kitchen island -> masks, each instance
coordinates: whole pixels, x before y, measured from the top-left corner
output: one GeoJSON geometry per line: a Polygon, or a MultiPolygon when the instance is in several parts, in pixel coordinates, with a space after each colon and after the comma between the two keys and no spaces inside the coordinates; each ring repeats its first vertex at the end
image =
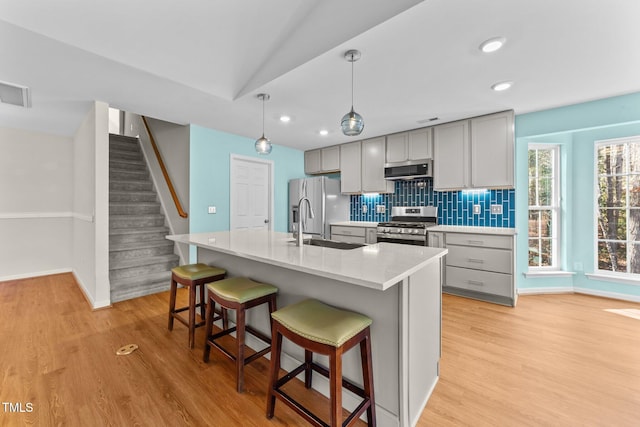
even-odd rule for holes
{"type": "MultiPolygon", "coordinates": [[[[416,423],[438,380],[441,345],[441,297],[442,257],[447,253],[446,249],[382,243],[346,250],[308,245],[296,246],[290,233],[250,230],[229,231],[168,236],[171,241],[197,246],[197,261],[225,268],[230,276],[244,276],[279,287],[278,306],[282,307],[310,297],[338,307],[363,313],[374,320],[371,327],[377,419],[380,426],[408,426],[416,423]]],[[[353,349],[343,356],[343,375],[362,385],[359,350],[353,349]]],[[[283,369],[291,370],[304,359],[304,352],[294,344],[284,341],[283,369]]],[[[266,308],[258,307],[247,313],[247,323],[269,334],[269,322],[266,308]]],[[[323,376],[314,376],[314,387],[328,396],[328,384],[323,376]]],[[[343,404],[350,411],[357,405],[358,399],[345,390],[343,404]]],[[[261,348],[259,341],[248,341],[248,346],[261,348]]],[[[325,356],[315,356],[323,364],[328,364],[325,356]]]]}

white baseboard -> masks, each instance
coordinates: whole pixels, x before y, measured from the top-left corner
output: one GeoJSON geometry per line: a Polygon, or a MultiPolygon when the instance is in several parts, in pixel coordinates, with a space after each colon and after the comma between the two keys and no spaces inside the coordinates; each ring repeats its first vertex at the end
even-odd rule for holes
{"type": "Polygon", "coordinates": [[[536,287],[534,288],[522,288],[518,289],[518,295],[529,295],[552,294],[572,293],[583,294],[633,302],[640,302],[640,296],[637,296],[612,292],[604,291],[578,287],[536,287]]]}
{"type": "Polygon", "coordinates": [[[574,287],[571,286],[567,287],[536,287],[518,288],[517,291],[518,295],[525,295],[548,294],[573,293],[575,292],[574,287]]]}
{"type": "Polygon", "coordinates": [[[574,288],[574,292],[577,293],[608,298],[633,302],[640,302],[640,296],[637,296],[612,292],[597,290],[586,288],[574,288]]]}
{"type": "Polygon", "coordinates": [[[72,271],[75,280],[83,294],[85,298],[94,311],[95,310],[112,306],[110,300],[104,301],[95,301],[94,299],[88,291],[85,285],[78,276],[75,271],[72,271]]]}
{"type": "Polygon", "coordinates": [[[8,276],[4,276],[0,277],[0,282],[13,280],[17,280],[38,277],[59,274],[67,273],[72,272],[72,269],[59,269],[51,270],[36,272],[32,272],[21,274],[8,276]]]}

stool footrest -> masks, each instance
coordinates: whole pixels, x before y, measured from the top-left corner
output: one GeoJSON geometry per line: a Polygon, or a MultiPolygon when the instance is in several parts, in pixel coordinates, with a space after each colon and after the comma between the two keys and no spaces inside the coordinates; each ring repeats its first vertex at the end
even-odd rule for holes
{"type": "MultiPolygon", "coordinates": [[[[264,334],[249,325],[245,325],[245,331],[255,336],[268,345],[269,346],[245,358],[244,363],[245,365],[267,354],[271,349],[271,339],[264,334]]],[[[223,352],[226,356],[235,361],[238,358],[215,340],[237,331],[237,326],[232,327],[207,337],[207,343],[214,346],[223,352]]]]}
{"type": "Polygon", "coordinates": [[[305,419],[311,424],[315,426],[322,427],[330,427],[330,425],[321,420],[319,417],[310,411],[306,410],[302,404],[297,401],[285,392],[281,390],[275,389],[276,395],[282,400],[297,413],[305,419]]]}

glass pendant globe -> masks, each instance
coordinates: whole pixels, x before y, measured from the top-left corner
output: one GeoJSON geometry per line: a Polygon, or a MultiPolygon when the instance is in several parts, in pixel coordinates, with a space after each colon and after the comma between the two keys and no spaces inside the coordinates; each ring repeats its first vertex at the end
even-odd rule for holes
{"type": "Polygon", "coordinates": [[[272,145],[269,139],[267,139],[263,134],[255,143],[255,149],[259,154],[263,154],[266,155],[270,153],[272,149],[272,145]]]}
{"type": "Polygon", "coordinates": [[[361,115],[355,112],[352,107],[351,111],[343,116],[341,123],[342,133],[347,136],[356,136],[361,134],[364,128],[364,121],[361,115]]]}

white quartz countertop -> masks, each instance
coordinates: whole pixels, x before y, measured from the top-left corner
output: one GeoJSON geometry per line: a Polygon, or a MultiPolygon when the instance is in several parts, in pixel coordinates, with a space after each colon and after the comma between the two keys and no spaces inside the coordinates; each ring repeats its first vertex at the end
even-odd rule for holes
{"type": "Polygon", "coordinates": [[[331,225],[342,226],[363,227],[368,228],[376,228],[378,224],[378,222],[363,221],[342,221],[340,222],[335,222],[331,223],[331,225]]]}
{"type": "Polygon", "coordinates": [[[203,249],[225,253],[248,259],[379,290],[386,290],[426,265],[447,254],[447,249],[387,243],[379,243],[348,250],[306,245],[297,247],[293,241],[292,234],[262,230],[234,230],[227,231],[167,236],[167,239],[182,243],[191,244],[203,249]]]}
{"type": "Polygon", "coordinates": [[[483,234],[502,235],[516,235],[516,228],[492,227],[484,227],[466,226],[444,225],[438,225],[429,228],[428,231],[436,231],[452,233],[454,232],[461,233],[483,234]]]}

